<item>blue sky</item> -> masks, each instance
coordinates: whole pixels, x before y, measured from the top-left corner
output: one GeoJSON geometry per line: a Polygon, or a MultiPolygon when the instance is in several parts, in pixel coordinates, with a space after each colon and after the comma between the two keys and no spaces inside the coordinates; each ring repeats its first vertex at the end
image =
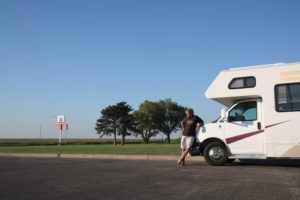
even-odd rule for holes
{"type": "Polygon", "coordinates": [[[66,115],[70,127],[69,136],[76,138],[97,138],[94,128],[95,120],[99,118],[101,109],[124,100],[135,109],[145,100],[157,100],[169,98],[184,106],[191,107],[207,122],[216,118],[222,106],[206,98],[203,94],[220,70],[235,67],[285,62],[300,62],[300,3],[296,0],[219,1],[133,0],[110,0],[104,1],[80,0],[46,0],[42,1],[0,0],[0,7],[0,117],[0,138],[34,138],[39,136],[39,124],[42,124],[42,137],[57,137],[57,132],[54,128],[56,115],[66,115]]]}

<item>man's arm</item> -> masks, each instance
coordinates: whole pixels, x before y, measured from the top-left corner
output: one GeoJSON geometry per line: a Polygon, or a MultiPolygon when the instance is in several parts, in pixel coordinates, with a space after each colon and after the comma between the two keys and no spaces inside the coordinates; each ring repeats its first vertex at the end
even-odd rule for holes
{"type": "Polygon", "coordinates": [[[183,121],[180,122],[181,128],[181,130],[184,131],[184,128],[183,121]]]}
{"type": "Polygon", "coordinates": [[[198,126],[196,128],[196,132],[198,132],[203,125],[204,127],[204,121],[200,118],[198,116],[198,126]]]}
{"type": "Polygon", "coordinates": [[[200,123],[196,128],[196,132],[198,132],[203,125],[204,127],[204,122],[200,123]]]}

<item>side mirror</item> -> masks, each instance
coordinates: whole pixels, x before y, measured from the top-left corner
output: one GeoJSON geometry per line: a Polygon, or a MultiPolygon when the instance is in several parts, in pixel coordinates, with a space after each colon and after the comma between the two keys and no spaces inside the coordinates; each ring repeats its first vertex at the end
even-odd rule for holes
{"type": "Polygon", "coordinates": [[[222,108],[224,109],[221,109],[221,114],[220,117],[221,115],[221,120],[224,121],[226,121],[227,120],[226,109],[222,108]]]}

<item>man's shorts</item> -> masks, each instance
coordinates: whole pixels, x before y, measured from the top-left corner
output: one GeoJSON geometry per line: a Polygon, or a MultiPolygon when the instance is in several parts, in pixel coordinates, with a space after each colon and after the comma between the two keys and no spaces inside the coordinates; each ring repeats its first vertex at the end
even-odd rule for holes
{"type": "Polygon", "coordinates": [[[181,149],[184,149],[191,148],[194,142],[195,138],[194,136],[182,136],[181,139],[181,149]]]}

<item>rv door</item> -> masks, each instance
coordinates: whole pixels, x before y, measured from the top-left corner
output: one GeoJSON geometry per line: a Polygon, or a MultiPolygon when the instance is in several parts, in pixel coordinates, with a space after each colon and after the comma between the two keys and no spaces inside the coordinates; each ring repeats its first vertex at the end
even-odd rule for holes
{"type": "Polygon", "coordinates": [[[224,132],[225,138],[231,154],[264,154],[264,150],[263,139],[264,141],[263,132],[262,122],[261,111],[262,113],[261,105],[261,101],[262,100],[259,99],[255,100],[244,101],[239,103],[232,107],[227,113],[227,119],[224,123],[223,128],[224,126],[224,132]]]}

